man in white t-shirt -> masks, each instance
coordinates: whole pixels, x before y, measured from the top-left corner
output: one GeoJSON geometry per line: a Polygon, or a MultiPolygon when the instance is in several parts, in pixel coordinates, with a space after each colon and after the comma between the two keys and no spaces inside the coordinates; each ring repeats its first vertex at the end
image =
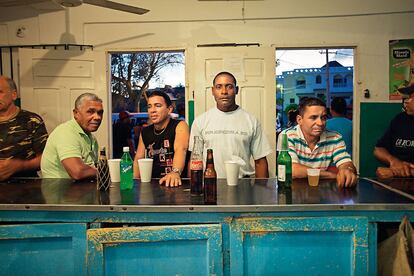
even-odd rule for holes
{"type": "Polygon", "coordinates": [[[190,136],[189,150],[192,151],[194,136],[199,136],[203,140],[204,146],[204,157],[208,148],[213,149],[215,168],[218,178],[225,178],[224,162],[232,159],[233,155],[241,158],[245,161],[245,165],[240,167],[240,177],[253,176],[257,178],[266,178],[269,176],[266,156],[272,152],[271,148],[258,120],[253,115],[248,113],[235,103],[235,99],[238,89],[235,77],[230,72],[220,72],[215,77],[213,81],[212,93],[216,102],[216,106],[196,118],[193,123],[190,136]],[[251,157],[254,161],[254,169],[250,162],[251,157]]]}

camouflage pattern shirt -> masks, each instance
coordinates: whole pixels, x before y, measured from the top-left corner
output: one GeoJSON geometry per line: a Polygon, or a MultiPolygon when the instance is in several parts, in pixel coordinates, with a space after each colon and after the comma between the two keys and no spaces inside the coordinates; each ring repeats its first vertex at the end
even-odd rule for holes
{"type": "MultiPolygon", "coordinates": [[[[10,159],[14,158],[19,159],[25,159],[29,160],[33,158],[38,154],[43,152],[48,136],[45,125],[41,117],[34,113],[24,110],[20,110],[16,116],[6,121],[0,121],[0,159],[10,159]]],[[[35,172],[20,172],[12,176],[37,176],[35,172]]]]}

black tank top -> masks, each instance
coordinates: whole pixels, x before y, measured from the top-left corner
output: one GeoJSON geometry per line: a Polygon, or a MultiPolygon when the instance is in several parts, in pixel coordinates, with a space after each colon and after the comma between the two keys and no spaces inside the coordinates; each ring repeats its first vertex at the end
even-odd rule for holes
{"type": "Polygon", "coordinates": [[[161,131],[156,131],[153,125],[143,128],[142,132],[142,136],[143,142],[149,158],[153,158],[153,163],[152,178],[160,178],[167,174],[171,171],[173,163],[174,153],[174,145],[176,128],[180,121],[174,119],[170,119],[169,123],[165,129],[161,131]]]}

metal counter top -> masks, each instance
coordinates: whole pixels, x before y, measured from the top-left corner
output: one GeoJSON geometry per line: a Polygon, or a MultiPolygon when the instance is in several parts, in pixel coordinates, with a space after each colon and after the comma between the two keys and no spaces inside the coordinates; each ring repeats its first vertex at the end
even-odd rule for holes
{"type": "MultiPolygon", "coordinates": [[[[74,182],[70,180],[54,179],[16,178],[0,184],[0,210],[39,210],[62,211],[149,212],[271,212],[304,211],[343,210],[363,210],[367,211],[388,210],[414,210],[414,201],[408,197],[375,183],[374,179],[360,178],[356,189],[338,189],[334,180],[321,180],[318,187],[309,187],[306,179],[295,180],[290,191],[278,191],[276,179],[240,179],[238,186],[227,186],[225,179],[219,179],[217,191],[218,195],[217,205],[204,205],[202,196],[190,196],[189,179],[184,179],[182,186],[172,188],[158,185],[158,179],[153,179],[151,183],[141,183],[136,179],[133,190],[120,191],[118,183],[113,183],[108,192],[96,191],[96,181],[82,181],[74,182]]],[[[414,186],[414,179],[407,180],[414,186]]]]}

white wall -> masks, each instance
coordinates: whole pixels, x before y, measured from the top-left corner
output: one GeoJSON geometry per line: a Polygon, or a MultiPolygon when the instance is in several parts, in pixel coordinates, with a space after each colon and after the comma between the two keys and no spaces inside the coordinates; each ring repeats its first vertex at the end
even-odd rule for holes
{"type": "Polygon", "coordinates": [[[274,0],[252,1],[214,1],[181,0],[159,1],[147,0],[135,1],[122,0],[127,4],[134,4],[152,10],[143,16],[114,11],[85,4],[79,7],[70,9],[68,15],[63,11],[50,11],[45,8],[52,8],[44,4],[36,7],[4,8],[0,9],[0,45],[66,43],[91,44],[98,49],[106,50],[121,49],[139,49],[152,47],[163,48],[181,48],[190,49],[199,44],[224,43],[257,43],[279,47],[338,46],[357,46],[356,65],[357,96],[361,95],[363,89],[368,88],[373,92],[370,101],[387,101],[388,49],[388,41],[392,39],[414,38],[414,0],[373,0],[361,1],[357,0],[339,1],[319,0],[315,1],[301,0],[283,2],[274,0]],[[26,27],[26,35],[23,39],[16,36],[16,29],[22,26],[26,27]],[[244,21],[242,9],[244,5],[244,21]]]}
{"type": "MultiPolygon", "coordinates": [[[[0,45],[66,43],[91,44],[98,50],[114,50],[159,48],[164,49],[187,49],[187,87],[191,90],[196,72],[192,71],[192,51],[198,44],[225,43],[259,43],[266,46],[283,47],[356,46],[355,83],[355,108],[362,101],[388,101],[388,41],[394,39],[405,39],[414,38],[414,0],[346,0],[314,0],[278,1],[274,0],[252,1],[213,1],[179,0],[162,1],[146,0],[136,1],[128,0],[118,1],[123,3],[137,5],[151,10],[148,14],[140,16],[87,5],[71,9],[67,12],[46,10],[44,5],[40,11],[32,8],[1,8],[0,13],[0,45]],[[20,26],[26,26],[26,35],[23,39],[16,37],[16,29],[20,26]],[[367,87],[371,92],[371,98],[367,99],[363,98],[363,91],[367,87]]],[[[356,125],[354,131],[359,129],[359,114],[356,108],[356,125]]],[[[357,131],[353,132],[357,140],[357,131]]]]}

